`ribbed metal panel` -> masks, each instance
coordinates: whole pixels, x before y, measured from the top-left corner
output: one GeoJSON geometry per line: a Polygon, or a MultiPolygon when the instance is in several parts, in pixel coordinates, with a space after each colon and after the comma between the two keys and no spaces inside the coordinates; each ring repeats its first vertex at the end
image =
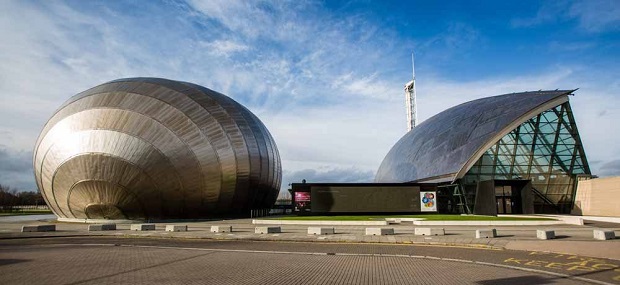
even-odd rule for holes
{"type": "Polygon", "coordinates": [[[78,94],[61,106],[45,125],[37,141],[33,159],[37,184],[54,213],[61,218],[92,219],[141,219],[202,218],[214,215],[247,213],[251,209],[270,208],[276,200],[281,181],[281,170],[279,154],[272,137],[262,122],[246,108],[227,96],[194,84],[157,78],[128,78],[105,83],[78,94]]]}

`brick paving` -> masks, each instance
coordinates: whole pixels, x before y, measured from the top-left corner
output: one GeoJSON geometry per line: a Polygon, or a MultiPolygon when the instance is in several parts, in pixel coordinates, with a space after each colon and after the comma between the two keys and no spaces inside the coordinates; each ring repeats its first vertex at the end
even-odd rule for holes
{"type": "Polygon", "coordinates": [[[307,235],[307,225],[283,225],[281,234],[254,234],[254,226],[249,219],[175,223],[189,226],[189,232],[163,232],[166,223],[157,223],[157,231],[141,232],[129,231],[130,224],[118,224],[118,231],[88,232],[86,224],[60,223],[50,220],[23,220],[7,222],[0,219],[0,284],[104,284],[108,283],[215,284],[360,284],[496,284],[575,284],[586,280],[566,279],[539,271],[597,280],[607,284],[620,284],[620,240],[596,241],[592,239],[592,229],[600,227],[620,231],[620,224],[599,222],[584,225],[522,226],[495,226],[500,237],[489,239],[474,239],[474,231],[481,226],[440,226],[446,229],[446,236],[425,237],[413,235],[413,224],[388,225],[397,233],[392,236],[364,236],[365,226],[334,226],[337,234],[324,236],[307,235]],[[20,233],[21,224],[56,224],[58,231],[43,233],[20,233]],[[537,241],[535,231],[541,228],[553,228],[560,240],[537,241]],[[209,231],[211,225],[231,225],[234,233],[213,233],[209,231]],[[171,246],[176,248],[145,248],[141,246],[171,246]],[[98,243],[124,246],[84,246],[98,243]],[[281,254],[289,251],[296,254],[281,254]],[[518,270],[513,267],[532,271],[518,270]]]}
{"type": "Polygon", "coordinates": [[[502,268],[462,262],[392,256],[349,255],[317,255],[285,253],[220,251],[165,248],[123,247],[119,246],[25,245],[23,246],[3,247],[0,253],[0,274],[3,284],[584,284],[580,281],[508,268],[502,268]]]}

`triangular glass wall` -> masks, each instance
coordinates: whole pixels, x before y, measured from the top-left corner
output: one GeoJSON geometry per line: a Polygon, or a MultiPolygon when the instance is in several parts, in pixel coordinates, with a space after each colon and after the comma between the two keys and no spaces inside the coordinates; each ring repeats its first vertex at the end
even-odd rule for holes
{"type": "Polygon", "coordinates": [[[509,180],[524,179],[531,180],[535,195],[535,206],[536,212],[547,212],[546,206],[550,206],[558,212],[565,213],[570,212],[575,195],[577,175],[591,175],[590,171],[569,103],[567,102],[545,111],[525,122],[498,141],[495,145],[486,151],[483,155],[472,167],[460,182],[467,188],[472,189],[476,181],[491,180],[509,180]]]}

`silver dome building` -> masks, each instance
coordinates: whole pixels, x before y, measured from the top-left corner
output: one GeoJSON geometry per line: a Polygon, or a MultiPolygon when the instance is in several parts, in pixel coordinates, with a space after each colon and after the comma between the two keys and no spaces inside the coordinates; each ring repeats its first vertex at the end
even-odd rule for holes
{"type": "Polygon", "coordinates": [[[60,107],[45,125],[37,141],[34,153],[34,165],[36,182],[47,203],[60,219],[168,219],[199,218],[227,215],[248,215],[250,210],[270,208],[275,202],[281,183],[281,167],[279,154],[275,142],[264,124],[246,108],[225,95],[191,83],[155,78],[129,78],[108,82],[75,95],[60,107]]]}
{"type": "Polygon", "coordinates": [[[574,204],[577,180],[590,178],[591,174],[568,97],[576,90],[555,90],[514,93],[484,98],[464,103],[446,110],[428,119],[404,135],[391,149],[378,169],[375,179],[376,183],[399,183],[404,182],[440,184],[443,206],[452,206],[446,212],[490,214],[505,213],[569,213],[574,204]]]}

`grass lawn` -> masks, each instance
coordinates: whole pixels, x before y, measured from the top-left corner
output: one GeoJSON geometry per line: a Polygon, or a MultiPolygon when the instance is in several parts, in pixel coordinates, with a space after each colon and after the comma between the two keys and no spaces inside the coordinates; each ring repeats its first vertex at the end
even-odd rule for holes
{"type": "Polygon", "coordinates": [[[285,220],[297,220],[304,221],[308,220],[315,221],[364,221],[383,220],[386,218],[421,218],[430,221],[526,221],[549,220],[556,220],[551,218],[541,218],[519,217],[505,217],[483,216],[466,215],[464,216],[460,215],[440,214],[427,214],[423,215],[354,215],[332,216],[296,216],[274,217],[268,219],[285,220]]]}
{"type": "Polygon", "coordinates": [[[26,211],[7,212],[0,212],[0,216],[11,216],[30,215],[39,215],[52,214],[52,211],[48,210],[24,210],[26,211]]]}

